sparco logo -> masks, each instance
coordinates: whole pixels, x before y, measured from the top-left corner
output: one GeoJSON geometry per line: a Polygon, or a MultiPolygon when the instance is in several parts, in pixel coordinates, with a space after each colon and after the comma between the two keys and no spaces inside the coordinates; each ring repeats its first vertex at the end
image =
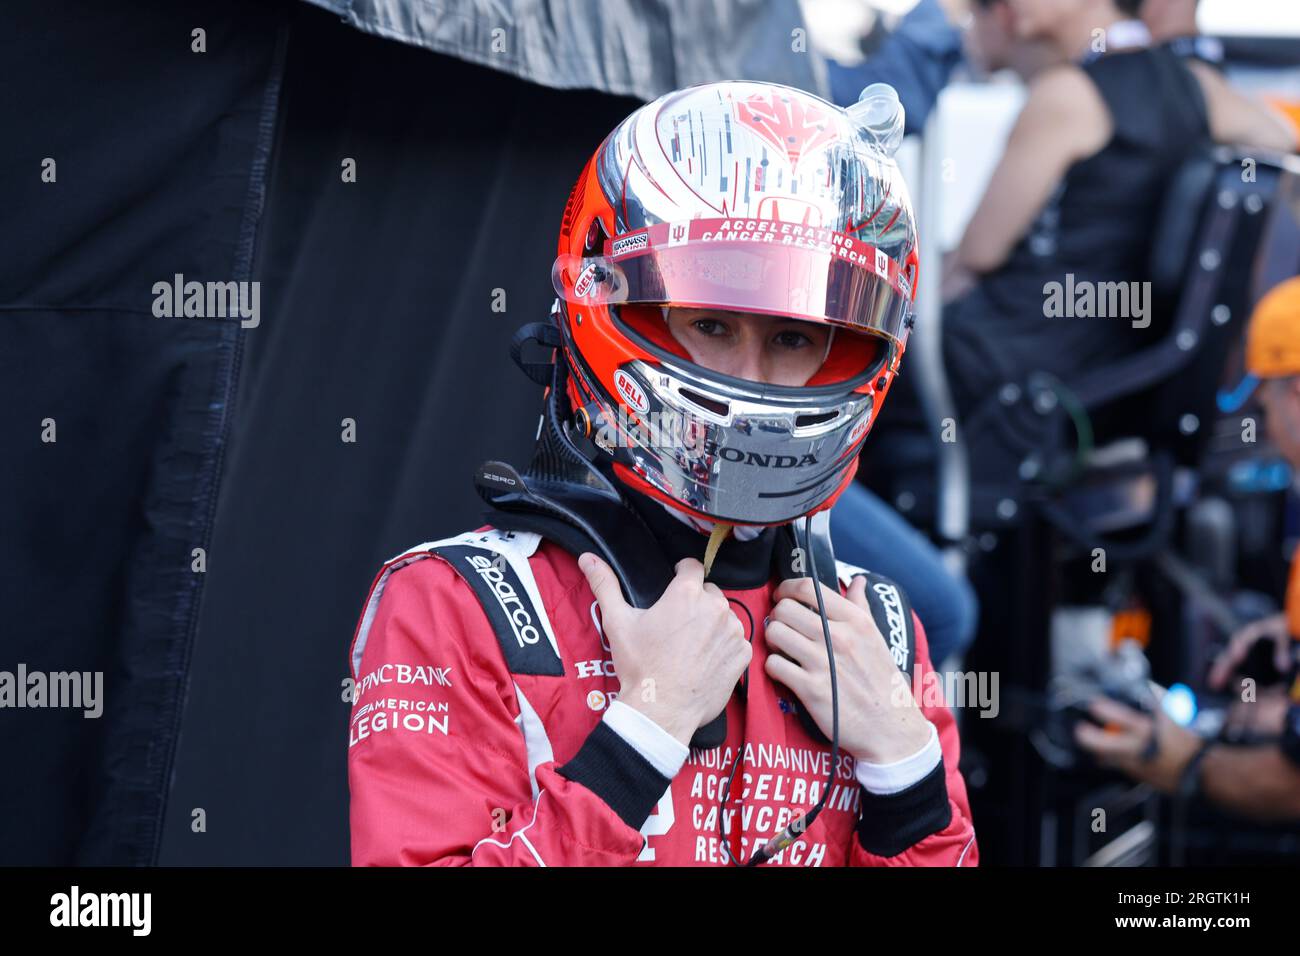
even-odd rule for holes
{"type": "Polygon", "coordinates": [[[643,249],[648,245],[648,234],[644,231],[637,234],[627,236],[616,239],[612,244],[611,255],[615,257],[626,253],[643,249]]]}
{"type": "Polygon", "coordinates": [[[880,599],[884,607],[889,628],[889,639],[891,655],[896,665],[901,669],[907,666],[906,624],[903,612],[901,597],[895,585],[879,582],[873,585],[873,589],[880,599]]]}
{"type": "Polygon", "coordinates": [[[531,617],[511,584],[505,580],[504,575],[489,559],[480,555],[471,555],[467,560],[490,587],[510,623],[513,633],[520,647],[536,644],[541,636],[531,617]]]}
{"type": "Polygon", "coordinates": [[[811,452],[801,456],[766,454],[750,451],[749,452],[736,448],[718,446],[716,442],[706,441],[704,445],[706,454],[715,455],[726,461],[764,468],[790,468],[816,464],[818,459],[811,452]]]}

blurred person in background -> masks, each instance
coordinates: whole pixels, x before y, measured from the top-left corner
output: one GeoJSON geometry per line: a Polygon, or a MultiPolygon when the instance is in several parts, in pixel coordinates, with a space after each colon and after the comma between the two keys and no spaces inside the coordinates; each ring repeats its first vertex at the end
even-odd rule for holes
{"type": "Polygon", "coordinates": [[[1024,39],[1018,36],[1015,25],[1015,19],[1010,0],[970,0],[970,18],[964,34],[964,48],[967,61],[982,75],[991,75],[1006,71],[1014,72],[1023,82],[1028,83],[1047,68],[1063,62],[1063,57],[1058,48],[1044,39],[1024,39]]]}
{"type": "Polygon", "coordinates": [[[1179,58],[1166,47],[1145,47],[1146,30],[1134,18],[1141,0],[1009,0],[1020,39],[1046,41],[1068,62],[1037,75],[984,195],[945,273],[944,357],[959,414],[966,414],[1005,383],[1020,383],[1030,371],[1047,372],[1068,383],[1078,373],[1127,354],[1143,344],[1143,329],[1123,320],[1063,322],[1045,318],[1044,300],[1047,283],[1063,281],[1068,273],[1078,282],[1135,282],[1143,280],[1165,183],[1184,160],[1210,140],[1284,150],[1295,148],[1295,132],[1271,110],[1233,91],[1212,67],[1179,58]]]}
{"type": "MultiPolygon", "coordinates": [[[[1224,44],[1218,38],[1201,34],[1197,20],[1198,0],[1143,0],[1141,14],[1151,33],[1154,42],[1166,44],[1178,56],[1192,58],[1221,69],[1225,58],[1224,44]]],[[[1263,100],[1283,115],[1294,130],[1296,138],[1300,138],[1300,102],[1281,96],[1264,96],[1263,100]]]]}
{"type": "MultiPolygon", "coordinates": [[[[1264,416],[1269,440],[1292,467],[1294,476],[1300,476],[1300,404],[1296,400],[1300,360],[1294,356],[1300,348],[1300,277],[1281,284],[1260,302],[1248,339],[1249,378],[1244,388],[1255,390],[1264,416]]],[[[1290,675],[1300,643],[1300,549],[1293,558],[1283,611],[1246,624],[1232,636],[1223,652],[1216,659],[1206,680],[1212,689],[1224,690],[1233,676],[1257,676],[1249,673],[1251,653],[1261,642],[1268,648],[1266,657],[1279,675],[1290,675]]],[[[1260,688],[1254,699],[1235,702],[1230,720],[1236,730],[1276,734],[1288,702],[1286,681],[1260,688]]]]}
{"type": "Polygon", "coordinates": [[[1200,0],[1144,0],[1140,8],[1141,17],[1150,32],[1153,43],[1166,44],[1179,56],[1192,57],[1217,66],[1223,62],[1224,54],[1223,45],[1217,38],[1201,36],[1197,23],[1197,8],[1200,0]]]}
{"type": "MultiPolygon", "coordinates": [[[[833,63],[831,75],[836,101],[842,105],[854,102],[863,87],[883,76],[904,78],[899,97],[908,109],[906,129],[917,133],[962,51],[975,72],[986,75],[1011,70],[1027,83],[1045,68],[1062,60],[1056,48],[1046,41],[1017,37],[1009,0],[976,0],[948,4],[947,11],[966,26],[958,34],[935,0],[921,0],[865,63],[852,69],[833,63]],[[954,36],[961,45],[956,56],[952,54],[954,36]],[[915,109],[921,109],[919,121],[913,118],[915,109]]],[[[977,634],[978,602],[969,580],[948,570],[938,549],[889,505],[860,483],[847,489],[831,513],[831,529],[838,553],[852,563],[875,568],[899,582],[911,597],[927,626],[933,660],[938,668],[967,650],[977,634]]]]}
{"type": "Polygon", "coordinates": [[[958,26],[965,13],[965,0],[921,0],[877,43],[872,40],[877,28],[863,38],[862,44],[872,46],[861,63],[847,65],[832,59],[827,59],[830,99],[844,108],[857,101],[863,89],[875,83],[884,82],[894,87],[906,112],[905,132],[909,135],[920,134],[940,92],[948,83],[953,70],[962,60],[962,38],[958,26]]]}
{"type": "MultiPolygon", "coordinates": [[[[1105,764],[1165,792],[1190,796],[1198,791],[1224,808],[1259,820],[1300,819],[1300,679],[1293,664],[1295,643],[1300,637],[1300,552],[1293,561],[1284,612],[1234,636],[1212,667],[1209,683],[1219,689],[1239,670],[1256,640],[1270,641],[1276,670],[1288,676],[1289,693],[1260,695],[1257,701],[1240,703],[1240,708],[1257,711],[1254,730],[1277,739],[1277,743],[1249,746],[1231,746],[1201,737],[1176,723],[1160,707],[1153,718],[1106,697],[1092,701],[1091,712],[1106,728],[1082,722],[1075,728],[1078,742],[1105,764]]],[[[1252,317],[1247,336],[1247,369],[1258,381],[1258,398],[1264,411],[1268,436],[1296,473],[1300,475],[1300,278],[1293,278],[1279,285],[1261,300],[1252,317]]]]}
{"type": "MultiPolygon", "coordinates": [[[[975,636],[979,608],[973,589],[965,577],[948,570],[938,549],[889,505],[857,481],[847,488],[831,512],[831,531],[837,554],[852,564],[875,569],[900,583],[926,624],[932,659],[937,669],[969,647],[975,636]]],[[[842,107],[856,103],[863,89],[876,82],[887,82],[894,87],[905,110],[905,132],[919,135],[931,108],[962,55],[961,34],[949,19],[964,10],[964,0],[921,0],[860,64],[852,67],[828,60],[833,101],[842,107]]]]}
{"type": "Polygon", "coordinates": [[[863,62],[849,65],[832,58],[827,60],[831,99],[842,107],[856,102],[863,88],[884,81],[896,88],[906,111],[906,134],[920,135],[941,91],[947,86],[955,70],[965,62],[977,76],[1012,70],[1027,82],[1044,67],[1062,59],[1050,43],[1042,40],[1024,40],[1017,37],[1009,0],[920,0],[883,39],[873,39],[879,30],[880,20],[860,43],[870,47],[863,62]]]}
{"type": "Polygon", "coordinates": [[[1161,43],[1182,37],[1193,37],[1199,35],[1196,16],[1199,0],[1143,0],[1140,7],[1140,16],[1150,32],[1154,42],[1161,43]]]}

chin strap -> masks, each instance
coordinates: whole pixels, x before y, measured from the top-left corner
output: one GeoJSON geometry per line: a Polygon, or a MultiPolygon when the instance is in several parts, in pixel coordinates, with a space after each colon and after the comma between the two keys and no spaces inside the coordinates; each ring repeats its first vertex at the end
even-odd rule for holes
{"type": "Polygon", "coordinates": [[[716,522],[709,536],[705,551],[703,562],[705,580],[710,576],[712,566],[722,543],[728,536],[732,530],[733,526],[724,522],[716,522]]]}
{"type": "MultiPolygon", "coordinates": [[[[664,511],[676,520],[703,535],[708,535],[715,529],[717,522],[701,519],[687,514],[661,501],[657,502],[664,511]]],[[[756,539],[766,530],[767,526],[759,525],[730,524],[732,531],[731,535],[735,540],[745,542],[756,539]]]]}

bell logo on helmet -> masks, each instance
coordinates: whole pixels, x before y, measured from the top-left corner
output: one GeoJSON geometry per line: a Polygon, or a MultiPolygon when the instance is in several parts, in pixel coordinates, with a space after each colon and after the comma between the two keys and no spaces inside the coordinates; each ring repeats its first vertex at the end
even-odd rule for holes
{"type": "Polygon", "coordinates": [[[593,263],[587,266],[580,275],[574,286],[574,295],[579,298],[584,297],[592,291],[598,281],[601,270],[600,267],[593,263]]]}
{"type": "Polygon", "coordinates": [[[615,371],[614,381],[615,387],[619,396],[627,406],[639,413],[646,413],[649,408],[649,402],[643,390],[627,372],[621,369],[615,371]]]}
{"type": "Polygon", "coordinates": [[[855,443],[866,434],[871,422],[871,415],[869,411],[862,415],[861,419],[855,424],[849,434],[847,441],[850,446],[855,443]]]}

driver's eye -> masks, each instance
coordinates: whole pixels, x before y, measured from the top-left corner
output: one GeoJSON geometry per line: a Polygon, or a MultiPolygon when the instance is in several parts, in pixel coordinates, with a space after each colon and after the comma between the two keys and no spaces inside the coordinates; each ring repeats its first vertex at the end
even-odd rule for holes
{"type": "Polygon", "coordinates": [[[783,348],[794,350],[799,349],[811,344],[811,339],[805,334],[791,330],[785,330],[778,333],[774,336],[773,342],[783,348]]]}
{"type": "Polygon", "coordinates": [[[703,335],[712,337],[726,334],[727,330],[723,323],[715,319],[698,319],[693,322],[693,327],[703,335]]]}

